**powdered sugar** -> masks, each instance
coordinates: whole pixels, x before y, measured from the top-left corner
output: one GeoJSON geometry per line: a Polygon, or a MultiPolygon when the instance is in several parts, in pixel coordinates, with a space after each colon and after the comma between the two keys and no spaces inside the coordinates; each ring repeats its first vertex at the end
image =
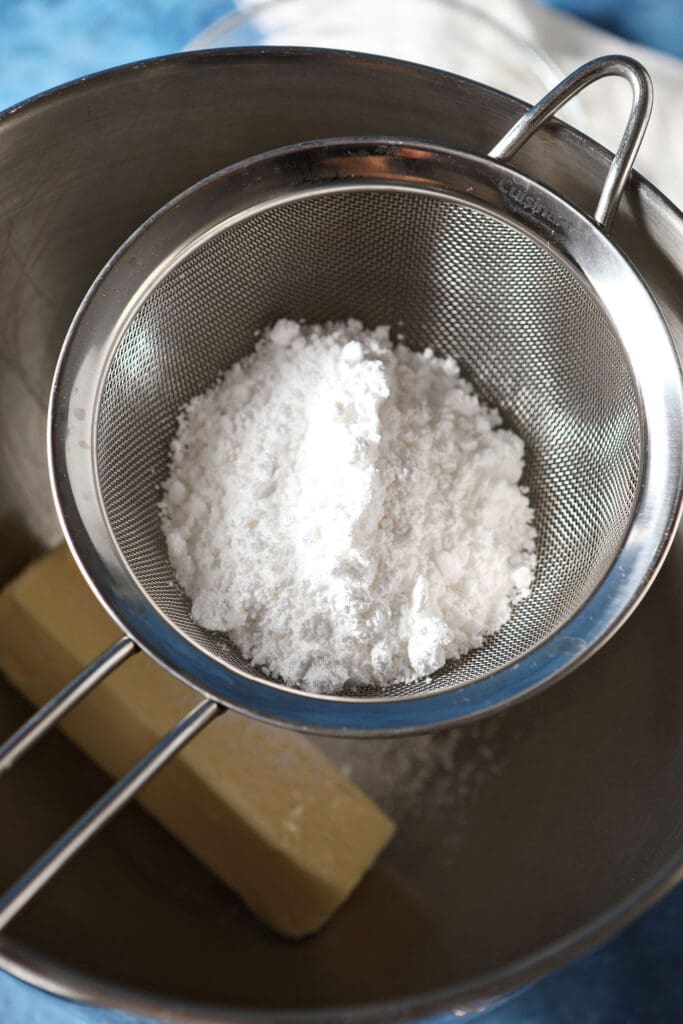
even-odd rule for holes
{"type": "Polygon", "coordinates": [[[163,527],[177,580],[192,600],[192,617],[205,628],[226,631],[248,659],[291,684],[315,691],[338,691],[348,682],[380,686],[425,675],[483,642],[509,618],[512,605],[529,591],[535,564],[532,512],[519,483],[523,466],[523,441],[500,425],[499,413],[481,404],[454,361],[392,345],[387,326],[368,331],[359,321],[308,326],[282,319],[264,333],[252,356],[231,368],[214,388],[192,400],[181,414],[162,505],[163,527]]]}
{"type": "MultiPolygon", "coordinates": [[[[506,716],[497,715],[455,729],[395,738],[316,738],[317,744],[362,791],[373,798],[392,819],[404,835],[419,836],[419,843],[439,849],[439,855],[447,860],[456,853],[472,819],[472,811],[490,783],[505,772],[509,757],[508,748],[511,738],[507,730],[500,728],[506,716]]],[[[405,851],[401,843],[393,851],[393,858],[415,855],[410,843],[405,851]]],[[[406,870],[411,871],[411,859],[406,862],[406,870]]]]}

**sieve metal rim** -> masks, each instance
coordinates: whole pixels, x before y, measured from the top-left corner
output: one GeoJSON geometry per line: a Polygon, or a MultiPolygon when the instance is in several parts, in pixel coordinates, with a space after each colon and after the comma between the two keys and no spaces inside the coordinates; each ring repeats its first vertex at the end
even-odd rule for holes
{"type": "MultiPolygon", "coordinates": [[[[217,229],[282,200],[284,187],[291,188],[291,173],[298,175],[298,186],[290,201],[333,189],[402,187],[408,169],[429,166],[443,190],[410,185],[411,190],[432,191],[491,213],[538,238],[579,271],[602,302],[614,283],[615,266],[630,284],[628,312],[622,307],[623,294],[611,296],[620,335],[632,337],[634,350],[641,343],[633,337],[632,322],[647,315],[670,358],[663,406],[668,410],[659,423],[644,415],[647,438],[648,459],[628,536],[643,535],[644,545],[638,551],[628,542],[585,606],[551,638],[495,674],[452,690],[416,697],[335,697],[307,694],[253,678],[222,666],[215,677],[218,663],[185,637],[173,646],[179,635],[156,608],[150,630],[150,612],[109,531],[102,508],[97,545],[90,545],[87,536],[95,526],[92,499],[86,511],[68,482],[76,464],[83,470],[84,447],[93,445],[97,406],[95,400],[81,420],[74,419],[74,409],[56,403],[51,455],[56,496],[61,507],[64,530],[85,574],[103,603],[141,647],[201,692],[241,711],[313,731],[342,730],[370,734],[385,730],[410,731],[480,714],[522,697],[576,666],[611,635],[644,593],[672,535],[680,493],[680,452],[671,461],[663,453],[668,424],[680,419],[680,373],[663,320],[635,271],[587,217],[534,181],[484,157],[427,145],[418,141],[349,139],[323,143],[330,180],[315,189],[310,184],[310,158],[315,144],[301,144],[255,158],[214,174],[172,201],[145,224],[111,260],[78,313],[55,379],[60,392],[74,369],[74,353],[80,339],[88,338],[87,353],[82,346],[80,355],[93,363],[93,325],[100,320],[99,286],[106,278],[109,290],[135,294],[118,313],[102,343],[105,360],[149,289],[217,229]],[[179,221],[184,203],[208,201],[222,206],[222,214],[188,242],[186,233],[179,248],[171,249],[174,216],[179,221]],[[501,182],[507,181],[536,198],[563,228],[532,225],[516,216],[501,182]],[[659,503],[654,492],[664,493],[671,502],[653,530],[652,512],[659,503]],[[378,181],[360,173],[379,160],[383,161],[385,177],[378,181]],[[243,184],[258,167],[260,182],[244,196],[243,184]],[[67,424],[70,437],[70,457],[60,448],[67,424]],[[157,260],[150,276],[144,250],[153,251],[157,260]],[[243,204],[225,217],[226,194],[231,203],[243,204]],[[179,646],[192,648],[192,654],[179,660],[179,646]],[[130,600],[142,611],[131,616],[130,600]],[[652,485],[653,458],[658,482],[652,485]],[[349,162],[358,165],[349,178],[349,162]]],[[[91,497],[97,499],[97,476],[89,447],[91,497]]],[[[77,375],[70,382],[87,393],[89,376],[77,375]]],[[[652,369],[652,347],[641,365],[645,374],[652,369]]],[[[641,394],[642,411],[653,406],[652,395],[645,403],[641,394]]]]}

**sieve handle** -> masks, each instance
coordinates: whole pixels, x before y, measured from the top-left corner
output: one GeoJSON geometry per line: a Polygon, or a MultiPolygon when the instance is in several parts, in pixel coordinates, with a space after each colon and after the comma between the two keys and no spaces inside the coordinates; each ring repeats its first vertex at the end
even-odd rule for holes
{"type": "Polygon", "coordinates": [[[138,650],[134,642],[127,637],[123,637],[99,656],[57,694],[35,713],[6,741],[0,747],[0,776],[12,766],[54,725],[69,711],[79,703],[91,690],[129,657],[138,650]]]}
{"type": "Polygon", "coordinates": [[[636,60],[628,56],[611,55],[591,60],[573,72],[523,115],[488,154],[493,159],[505,161],[514,155],[534,133],[566,103],[590,84],[605,77],[618,76],[626,79],[631,85],[633,98],[628,121],[607,175],[593,219],[608,233],[648,124],[652,107],[652,82],[646,69],[636,60]]]}
{"type": "Polygon", "coordinates": [[[116,783],[54,843],[20,878],[0,900],[0,930],[4,928],[68,861],[193,737],[224,709],[211,700],[204,700],[157,743],[133,768],[116,783]]]}

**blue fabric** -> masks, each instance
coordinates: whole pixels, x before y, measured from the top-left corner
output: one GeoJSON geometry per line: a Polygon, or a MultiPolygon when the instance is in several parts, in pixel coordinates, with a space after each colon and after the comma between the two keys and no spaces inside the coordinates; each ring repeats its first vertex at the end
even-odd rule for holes
{"type": "Polygon", "coordinates": [[[0,110],[25,98],[66,81],[112,66],[181,50],[191,38],[233,7],[229,0],[0,0],[0,110]]]}
{"type": "MultiPolygon", "coordinates": [[[[231,8],[229,0],[0,0],[0,109],[61,82],[117,64],[179,50],[193,36],[231,8]]],[[[679,1024],[683,1021],[683,887],[608,946],[560,972],[486,1015],[486,1024],[679,1024]]],[[[630,38],[683,55],[683,0],[548,0],[554,6],[567,10],[630,38]]],[[[135,1019],[125,1014],[82,1007],[52,997],[0,972],[0,1024],[134,1024],[135,1019]]]]}
{"type": "Polygon", "coordinates": [[[607,30],[627,38],[683,57],[683,0],[547,0],[549,5],[573,14],[607,30]]]}

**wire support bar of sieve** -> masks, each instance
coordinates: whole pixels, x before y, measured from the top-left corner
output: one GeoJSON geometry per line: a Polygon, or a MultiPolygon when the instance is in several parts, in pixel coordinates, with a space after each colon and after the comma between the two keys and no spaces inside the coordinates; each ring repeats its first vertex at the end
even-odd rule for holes
{"type": "Polygon", "coordinates": [[[49,848],[0,899],[0,930],[4,928],[25,906],[84,845],[115,816],[160,769],[223,710],[216,702],[205,700],[195,708],[170,731],[124,776],[116,783],[49,848]]]}
{"type": "Polygon", "coordinates": [[[652,109],[652,81],[646,69],[635,59],[620,55],[609,55],[589,61],[567,77],[518,120],[489,152],[489,158],[505,161],[514,156],[533,134],[563,106],[585,88],[599,79],[615,76],[624,78],[630,83],[633,95],[628,121],[604,183],[594,216],[595,221],[608,234],[647,127],[652,109]]]}
{"type": "Polygon", "coordinates": [[[42,707],[38,710],[6,741],[0,747],[0,776],[14,765],[43,735],[84,698],[104,679],[128,658],[138,650],[136,644],[127,637],[123,637],[100,655],[83,671],[42,707]]]}

